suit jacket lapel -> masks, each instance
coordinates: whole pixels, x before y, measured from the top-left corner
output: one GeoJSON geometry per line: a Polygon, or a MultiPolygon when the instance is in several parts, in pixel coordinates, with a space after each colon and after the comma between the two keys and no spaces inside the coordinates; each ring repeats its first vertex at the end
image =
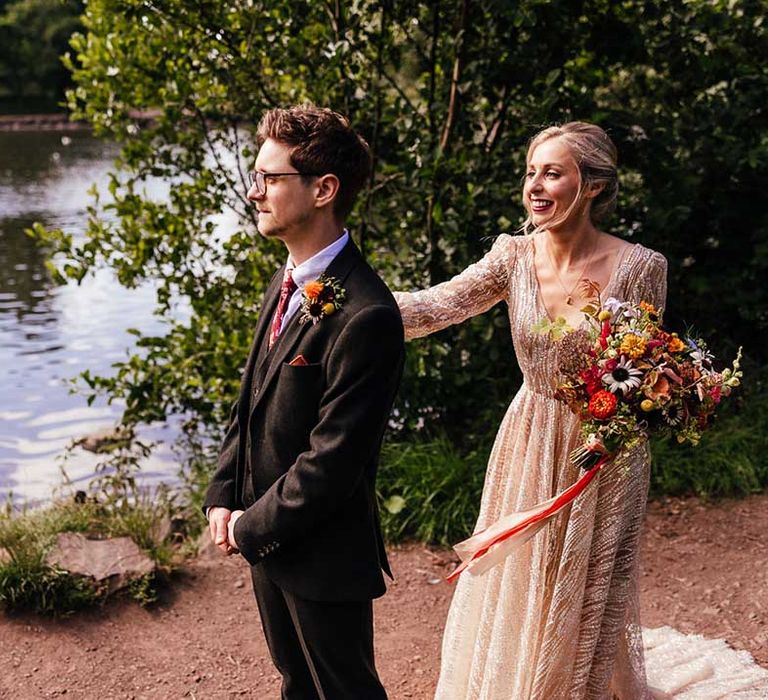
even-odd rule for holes
{"type": "Polygon", "coordinates": [[[271,320],[275,311],[279,297],[279,293],[284,266],[274,276],[265,293],[261,311],[254,335],[254,340],[243,373],[242,389],[240,397],[240,405],[245,411],[250,405],[249,396],[252,390],[252,383],[255,369],[263,362],[266,351],[265,335],[271,324],[271,320]]]}
{"type": "MultiPolygon", "coordinates": [[[[300,323],[299,317],[302,311],[298,310],[294,315],[286,328],[282,331],[270,353],[266,355],[269,365],[258,395],[253,403],[254,409],[265,394],[265,390],[273,379],[283,363],[286,362],[304,334],[314,325],[310,322],[300,323]]],[[[350,238],[349,242],[329,265],[324,274],[328,277],[334,277],[343,285],[344,280],[356,263],[362,259],[360,252],[350,238]]],[[[318,324],[324,323],[321,319],[318,324]]]]}

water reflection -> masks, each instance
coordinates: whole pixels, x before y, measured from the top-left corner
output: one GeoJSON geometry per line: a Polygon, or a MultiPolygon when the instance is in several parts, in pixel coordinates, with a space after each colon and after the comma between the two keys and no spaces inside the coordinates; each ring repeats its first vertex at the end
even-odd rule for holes
{"type": "Polygon", "coordinates": [[[44,256],[38,245],[24,233],[24,229],[33,223],[33,219],[22,217],[18,218],[0,217],[0,317],[7,313],[13,314],[22,325],[25,317],[44,317],[50,313],[51,299],[49,278],[44,263],[44,256]]]}
{"type": "MultiPolygon", "coordinates": [[[[102,271],[78,285],[54,286],[45,267],[45,255],[34,242],[23,231],[35,221],[74,233],[83,232],[91,197],[87,192],[93,184],[105,193],[109,169],[118,149],[83,132],[0,132],[0,499],[12,492],[15,500],[48,499],[52,487],[62,482],[57,457],[72,439],[115,424],[121,408],[97,402],[89,408],[82,397],[69,393],[68,380],[87,368],[96,374],[110,374],[113,362],[124,358],[134,339],[124,332],[129,325],[150,332],[160,331],[159,323],[151,314],[156,293],[151,284],[131,291],[121,288],[108,271],[102,271]]],[[[176,469],[168,447],[158,450],[142,468],[145,482],[173,479],[176,469]]],[[[93,475],[94,455],[78,450],[67,466],[68,475],[78,484],[93,475]]],[[[149,439],[169,439],[173,431],[154,426],[143,436],[149,439]]]]}

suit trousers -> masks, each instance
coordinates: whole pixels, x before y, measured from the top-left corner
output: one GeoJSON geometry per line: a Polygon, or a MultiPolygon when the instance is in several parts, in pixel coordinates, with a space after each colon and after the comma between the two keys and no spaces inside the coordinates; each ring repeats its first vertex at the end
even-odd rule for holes
{"type": "Polygon", "coordinates": [[[374,662],[372,601],[338,603],[306,600],[280,588],[264,574],[263,567],[257,564],[251,567],[253,585],[264,632],[273,662],[282,676],[281,700],[386,700],[386,693],[379,679],[374,662]]]}

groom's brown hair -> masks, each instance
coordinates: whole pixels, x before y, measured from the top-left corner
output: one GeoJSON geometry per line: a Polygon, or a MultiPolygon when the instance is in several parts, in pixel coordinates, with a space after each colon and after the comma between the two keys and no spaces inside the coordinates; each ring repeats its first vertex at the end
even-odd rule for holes
{"type": "Polygon", "coordinates": [[[300,105],[285,109],[277,108],[269,111],[262,118],[258,126],[257,133],[260,140],[272,139],[291,148],[290,162],[300,173],[333,174],[339,179],[340,186],[333,205],[334,213],[339,220],[345,220],[352,209],[356,196],[365,184],[371,169],[371,154],[367,142],[354,131],[345,117],[327,108],[322,108],[311,105],[300,105]]]}

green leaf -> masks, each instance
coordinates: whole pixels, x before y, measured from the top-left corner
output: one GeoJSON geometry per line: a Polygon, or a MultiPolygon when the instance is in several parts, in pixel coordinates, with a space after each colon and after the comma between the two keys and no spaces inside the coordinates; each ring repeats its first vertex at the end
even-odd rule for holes
{"type": "Polygon", "coordinates": [[[405,499],[398,495],[393,495],[386,499],[383,504],[385,509],[392,515],[397,515],[403,510],[406,505],[405,499]]]}

